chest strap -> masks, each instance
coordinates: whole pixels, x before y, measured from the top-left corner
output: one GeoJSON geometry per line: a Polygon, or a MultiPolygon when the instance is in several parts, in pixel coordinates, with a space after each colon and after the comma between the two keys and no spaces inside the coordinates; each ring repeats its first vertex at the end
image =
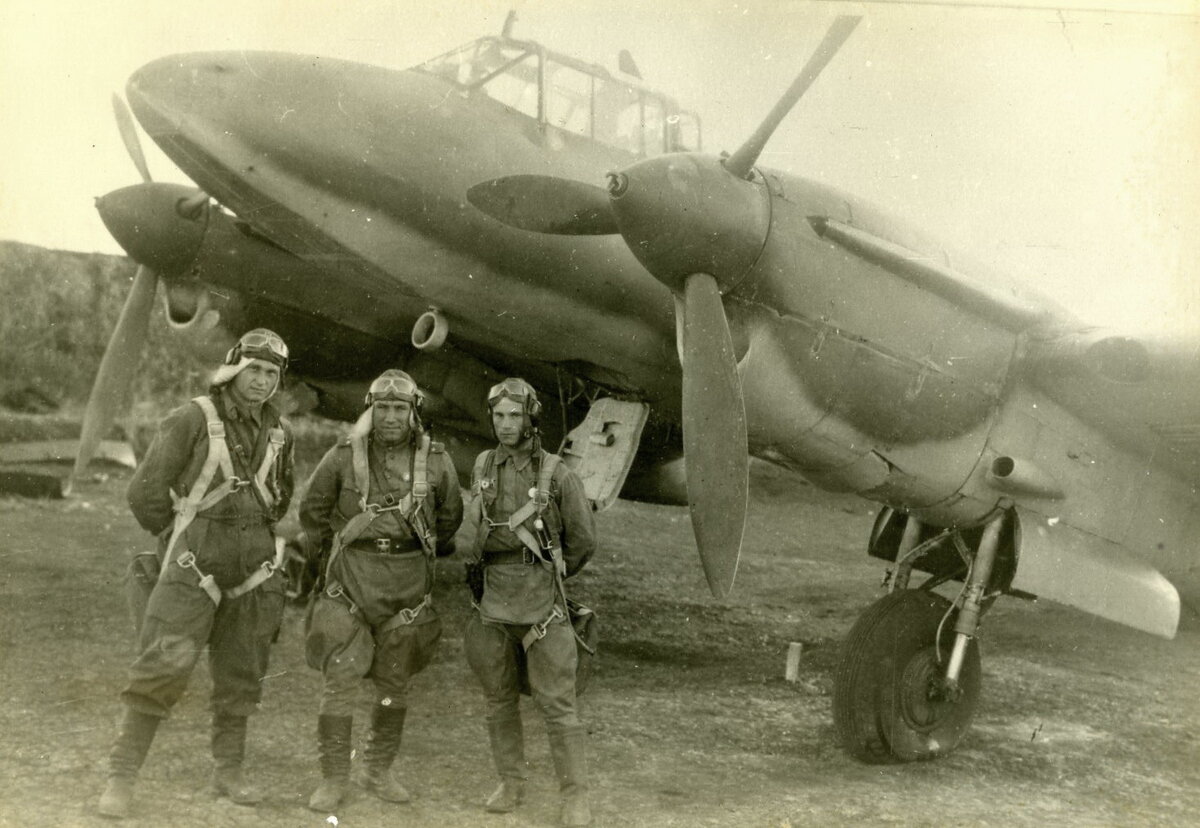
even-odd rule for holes
{"type": "MultiPolygon", "coordinates": [[[[482,520],[478,544],[480,549],[491,530],[498,526],[505,526],[513,532],[530,551],[544,560],[549,554],[556,567],[561,570],[564,566],[557,539],[550,536],[542,516],[550,501],[550,486],[555,471],[561,459],[558,455],[544,453],[536,487],[532,490],[530,500],[513,512],[506,521],[493,521],[488,514],[486,503],[480,495],[480,508],[482,520]],[[531,527],[525,524],[531,519],[531,527]]],[[[489,480],[491,487],[496,488],[496,481],[492,478],[495,450],[490,450],[481,454],[476,460],[475,475],[482,488],[482,481],[489,480]]]]}
{"type": "MultiPolygon", "coordinates": [[[[204,394],[191,400],[202,410],[206,422],[207,456],[187,495],[180,497],[170,490],[175,516],[164,559],[170,561],[178,542],[199,513],[211,508],[233,492],[250,485],[254,486],[268,510],[276,501],[266,484],[285,440],[283,428],[270,428],[268,445],[258,471],[250,480],[242,480],[236,476],[226,440],[226,429],[211,398],[204,394]],[[219,470],[223,478],[213,489],[208,489],[219,470]]],[[[268,561],[245,582],[229,592],[242,591],[226,597],[236,597],[256,587],[268,578],[282,564],[284,540],[277,536],[275,561],[268,561]],[[253,584],[243,590],[244,585],[258,576],[271,563],[274,567],[253,584]]],[[[199,578],[199,584],[216,604],[220,604],[221,592],[210,575],[203,574],[195,564],[195,555],[186,549],[175,561],[181,567],[194,570],[199,578]]],[[[164,577],[167,569],[166,565],[160,569],[160,579],[164,577]]]]}
{"type": "Polygon", "coordinates": [[[429,490],[428,479],[428,459],[432,442],[428,434],[422,433],[413,450],[412,486],[409,493],[391,503],[370,503],[370,478],[367,432],[356,429],[352,432],[350,440],[352,467],[356,488],[361,494],[359,502],[360,511],[348,519],[346,523],[332,538],[331,549],[325,572],[326,583],[336,584],[332,576],[332,567],[343,548],[357,540],[376,519],[387,513],[394,513],[410,526],[426,554],[432,559],[436,554],[436,538],[429,525],[424,508],[429,490]]]}

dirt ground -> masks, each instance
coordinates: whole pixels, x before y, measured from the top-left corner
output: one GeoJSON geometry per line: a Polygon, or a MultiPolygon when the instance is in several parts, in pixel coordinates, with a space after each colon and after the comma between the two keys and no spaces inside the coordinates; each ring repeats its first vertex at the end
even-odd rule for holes
{"type": "MultiPolygon", "coordinates": [[[[862,552],[872,518],[870,504],[823,493],[761,468],[755,472],[753,501],[738,584],[728,601],[709,598],[695,554],[685,509],[620,502],[599,518],[604,546],[575,589],[597,611],[604,629],[601,655],[581,708],[590,733],[594,812],[599,826],[975,825],[1178,825],[1200,823],[1200,650],[1197,630],[1186,630],[1173,642],[1158,640],[1055,605],[1002,602],[984,619],[984,694],[974,728],[958,752],[940,761],[902,766],[866,766],[847,758],[836,742],[830,715],[831,676],[839,640],[878,591],[883,567],[862,552]],[[805,645],[798,683],[782,678],[789,641],[805,645]]],[[[132,638],[120,582],[127,555],[148,544],[123,505],[126,473],[114,473],[63,501],[0,500],[0,658],[4,678],[0,711],[0,825],[108,825],[91,813],[101,790],[132,638]]],[[[438,660],[416,681],[400,767],[417,800],[410,806],[387,805],[360,792],[334,818],[309,812],[304,803],[316,782],[315,713],[319,677],[303,664],[300,607],[291,607],[275,652],[261,712],[252,721],[248,764],[269,795],[257,808],[238,807],[208,794],[208,675],[203,663],[171,720],[161,730],[138,785],[132,826],[161,826],[544,826],[556,824],[556,800],[544,731],[535,710],[525,701],[531,780],[525,805],[513,815],[485,815],[480,804],[494,785],[484,734],[482,698],[463,659],[461,633],[469,606],[458,560],[450,558],[440,567],[436,597],[447,626],[438,660]]]]}

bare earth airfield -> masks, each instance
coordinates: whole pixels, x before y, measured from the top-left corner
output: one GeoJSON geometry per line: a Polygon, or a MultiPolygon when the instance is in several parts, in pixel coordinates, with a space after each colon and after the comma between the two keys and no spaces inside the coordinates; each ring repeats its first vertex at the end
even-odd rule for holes
{"type": "MultiPolygon", "coordinates": [[[[603,638],[599,663],[581,706],[591,735],[595,816],[599,825],[1176,825],[1196,823],[1200,800],[1199,624],[1187,618],[1176,641],[1163,641],[1053,604],[1003,601],[985,618],[984,693],[974,727],[958,751],[941,761],[872,767],[850,759],[837,745],[830,717],[830,692],[838,642],[877,592],[883,569],[860,549],[872,521],[872,504],[815,490],[790,475],[755,466],[747,537],[736,589],[726,602],[710,599],[695,553],[686,509],[621,502],[599,517],[604,546],[575,589],[601,615],[603,638]],[[798,682],[783,680],[789,641],[804,644],[798,682]]],[[[0,498],[3,692],[0,714],[0,825],[104,825],[94,814],[132,639],[120,585],[126,556],[147,542],[124,506],[125,472],[85,484],[77,496],[61,502],[0,498]]],[[[248,810],[208,793],[208,675],[203,666],[156,742],[140,780],[131,825],[157,826],[554,825],[557,799],[540,718],[525,700],[532,782],[526,804],[512,816],[486,815],[480,804],[495,782],[487,755],[481,696],[462,656],[461,631],[470,607],[458,559],[441,564],[436,597],[447,625],[438,660],[417,680],[399,768],[418,797],[412,806],[390,806],[360,792],[332,819],[304,807],[318,774],[314,739],[318,676],[302,663],[303,608],[291,608],[276,646],[261,713],[251,720],[249,766],[269,793],[263,805],[248,810]]]]}

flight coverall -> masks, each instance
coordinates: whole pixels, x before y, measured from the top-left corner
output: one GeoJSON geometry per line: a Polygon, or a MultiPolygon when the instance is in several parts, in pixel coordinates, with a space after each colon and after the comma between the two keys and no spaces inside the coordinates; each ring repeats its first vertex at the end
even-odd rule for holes
{"type": "MultiPolygon", "coordinates": [[[[473,550],[467,550],[467,558],[483,563],[483,594],[464,634],[465,656],[483,688],[487,706],[486,720],[494,764],[502,782],[514,782],[518,791],[525,777],[523,733],[519,710],[519,659],[523,641],[534,626],[544,626],[544,635],[530,643],[525,653],[531,695],[544,718],[561,791],[567,797],[587,792],[583,728],[576,712],[576,641],[555,580],[554,567],[534,555],[508,526],[499,526],[528,502],[548,453],[538,449],[540,461],[534,462],[530,440],[514,448],[498,446],[490,462],[478,460],[473,474],[471,508],[467,518],[477,531],[473,550]]],[[[549,501],[542,513],[546,532],[561,545],[566,578],[582,570],[597,546],[593,512],[577,474],[559,462],[549,483],[549,501]]]]}
{"type": "MultiPolygon", "coordinates": [[[[201,585],[201,573],[210,576],[221,591],[235,590],[278,555],[273,529],[288,507],[293,491],[293,438],[290,427],[268,401],[257,412],[237,406],[226,387],[212,388],[208,394],[225,429],[225,439],[236,478],[248,482],[261,465],[272,435],[282,432],[283,442],[263,484],[274,501],[267,505],[252,485],[240,485],[206,510],[199,512],[162,566],[162,574],[150,594],[139,636],[138,654],[129,671],[129,681],[121,696],[129,714],[164,719],[182,694],[206,644],[212,681],[212,752],[218,768],[241,768],[247,718],[259,705],[271,644],[280,626],[285,602],[283,576],[278,572],[237,597],[223,596],[218,605],[201,585]],[[195,555],[192,567],[182,566],[175,561],[185,549],[195,555]]],[[[131,481],[126,497],[140,526],[159,536],[161,552],[172,531],[175,500],[186,495],[200,474],[211,443],[205,414],[197,404],[191,401],[168,414],[131,481]]],[[[117,756],[124,749],[120,738],[111,758],[115,773],[135,772],[144,755],[117,756]]]]}
{"type": "Polygon", "coordinates": [[[376,696],[365,759],[368,786],[385,799],[407,801],[407,793],[384,777],[398,751],[407,705],[408,681],[430,663],[443,627],[430,601],[436,555],[452,554],[454,535],[462,520],[462,497],[454,465],[443,446],[417,431],[413,439],[397,447],[384,446],[366,434],[344,439],[327,452],[312,475],[299,516],[312,550],[321,550],[322,583],[311,609],[306,646],[308,665],[324,674],[318,722],[318,744],[325,778],[343,778],[348,773],[350,730],[358,688],[364,676],[373,679],[376,696]],[[364,511],[364,505],[380,511],[358,534],[330,554],[335,535],[344,532],[350,520],[364,511]],[[363,492],[355,474],[355,438],[367,460],[367,491],[363,492]],[[422,454],[427,491],[419,505],[410,499],[421,476],[422,454]]]}

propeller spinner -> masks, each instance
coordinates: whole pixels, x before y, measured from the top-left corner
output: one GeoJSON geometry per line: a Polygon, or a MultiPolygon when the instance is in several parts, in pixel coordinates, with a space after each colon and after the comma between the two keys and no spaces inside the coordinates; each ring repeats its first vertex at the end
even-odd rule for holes
{"type": "Polygon", "coordinates": [[[763,187],[749,181],[756,160],[775,129],[845,42],[862,18],[846,15],[836,19],[799,75],[750,138],[724,161],[701,155],[675,154],[644,160],[619,173],[610,173],[608,189],[555,177],[531,175],[511,176],[482,183],[468,189],[468,200],[483,212],[518,229],[562,235],[595,235],[618,232],[642,264],[674,293],[681,348],[683,434],[690,514],[703,567],[711,592],[721,598],[731,590],[740,554],[748,501],[748,443],[746,417],[731,335],[721,296],[746,276],[766,241],[769,225],[769,198],[763,187]]]}

